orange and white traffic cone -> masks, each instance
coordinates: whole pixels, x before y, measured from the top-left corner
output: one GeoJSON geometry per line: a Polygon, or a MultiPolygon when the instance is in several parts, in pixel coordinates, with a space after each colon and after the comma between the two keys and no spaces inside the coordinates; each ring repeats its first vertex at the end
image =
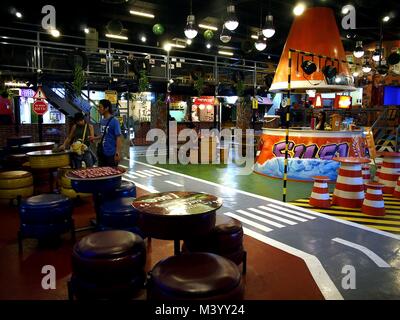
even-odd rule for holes
{"type": "Polygon", "coordinates": [[[399,176],[393,195],[394,197],[400,199],[400,176],[399,176]]]}
{"type": "Polygon", "coordinates": [[[314,178],[313,176],[314,182],[314,183],[311,195],[309,200],[309,204],[314,207],[319,208],[328,208],[331,206],[328,185],[329,177],[325,176],[315,176],[314,178]]]}
{"type": "Polygon", "coordinates": [[[340,165],[339,173],[335,187],[331,204],[347,208],[361,208],[363,203],[365,193],[364,192],[364,187],[362,173],[362,164],[370,163],[370,160],[365,158],[345,157],[341,157],[337,158],[332,159],[341,163],[341,167],[340,165]]]}
{"type": "Polygon", "coordinates": [[[366,185],[369,181],[370,183],[371,177],[370,168],[369,164],[364,164],[362,167],[362,173],[364,186],[364,190],[368,189],[367,188],[366,185]]]}
{"type": "Polygon", "coordinates": [[[385,216],[385,208],[382,189],[384,185],[375,182],[367,183],[367,191],[363,203],[362,207],[362,211],[364,214],[376,216],[385,216]]]}
{"type": "Polygon", "coordinates": [[[378,182],[384,185],[383,189],[383,193],[388,194],[393,194],[398,178],[400,175],[400,153],[396,152],[382,152],[383,160],[382,166],[379,174],[379,178],[378,182]]]}

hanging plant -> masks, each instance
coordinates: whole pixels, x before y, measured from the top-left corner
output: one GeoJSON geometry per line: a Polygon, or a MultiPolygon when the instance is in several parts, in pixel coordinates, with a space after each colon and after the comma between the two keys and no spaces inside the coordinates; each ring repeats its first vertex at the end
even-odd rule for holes
{"type": "Polygon", "coordinates": [[[146,72],[146,70],[141,70],[139,73],[138,88],[139,92],[145,92],[149,90],[150,86],[148,78],[146,72]]]}
{"type": "Polygon", "coordinates": [[[194,82],[194,89],[196,90],[199,97],[202,96],[202,95],[204,91],[204,78],[202,76],[198,76],[198,77],[194,82]]]}
{"type": "Polygon", "coordinates": [[[85,84],[86,80],[85,72],[80,64],[76,64],[74,68],[74,76],[73,85],[75,93],[79,96],[80,96],[83,88],[85,84]]]}

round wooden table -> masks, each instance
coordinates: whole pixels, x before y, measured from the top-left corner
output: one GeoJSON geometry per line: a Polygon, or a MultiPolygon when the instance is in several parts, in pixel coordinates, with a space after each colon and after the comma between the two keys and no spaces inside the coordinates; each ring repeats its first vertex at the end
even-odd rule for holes
{"type": "Polygon", "coordinates": [[[34,143],[26,143],[20,146],[26,150],[26,152],[38,151],[45,150],[52,150],[55,146],[55,142],[38,142],[34,143]]]}
{"type": "Polygon", "coordinates": [[[222,205],[222,199],[215,196],[203,193],[174,191],[168,192],[152,194],[138,198],[131,204],[139,214],[138,226],[144,233],[150,237],[166,240],[174,240],[174,250],[175,254],[180,254],[180,240],[208,233],[215,226],[216,212],[222,205]]]}

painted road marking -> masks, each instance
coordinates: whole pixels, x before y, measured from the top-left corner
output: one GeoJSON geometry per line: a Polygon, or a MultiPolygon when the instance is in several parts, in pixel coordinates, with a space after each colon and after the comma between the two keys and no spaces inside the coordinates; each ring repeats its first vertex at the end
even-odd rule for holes
{"type": "Polygon", "coordinates": [[[292,221],[278,216],[278,218],[276,215],[262,211],[258,209],[252,208],[248,208],[248,210],[258,213],[262,215],[276,220],[290,225],[295,225],[298,223],[292,221]]]}
{"type": "Polygon", "coordinates": [[[268,207],[270,207],[281,210],[285,212],[297,215],[311,220],[316,219],[316,217],[312,216],[292,210],[285,208],[283,208],[273,204],[268,204],[268,207]]]}
{"type": "Polygon", "coordinates": [[[184,185],[177,183],[176,183],[172,181],[166,180],[163,182],[179,187],[184,187],[184,185]]]}
{"type": "Polygon", "coordinates": [[[364,246],[355,243],[339,238],[335,238],[331,240],[338,243],[340,243],[346,246],[351,247],[362,252],[372,260],[378,267],[383,268],[391,268],[391,266],[374,252],[364,246]]]}
{"type": "Polygon", "coordinates": [[[152,169],[150,171],[154,172],[159,174],[168,176],[169,174],[158,170],[152,169]]]}
{"type": "Polygon", "coordinates": [[[129,171],[128,170],[129,174],[131,174],[135,176],[141,177],[142,178],[146,178],[146,176],[134,171],[129,171]]]}
{"type": "Polygon", "coordinates": [[[276,222],[274,222],[270,220],[260,217],[256,215],[243,210],[237,210],[235,211],[241,214],[254,219],[265,223],[276,227],[279,228],[284,228],[285,226],[276,222]]]}
{"type": "Polygon", "coordinates": [[[143,170],[143,171],[152,175],[159,176],[163,176],[161,174],[154,172],[150,170],[143,170]]]}
{"type": "Polygon", "coordinates": [[[252,221],[243,217],[237,215],[230,212],[227,212],[223,214],[225,215],[234,218],[246,224],[254,227],[265,232],[269,232],[274,230],[258,223],[252,221]]]}
{"type": "Polygon", "coordinates": [[[198,178],[190,176],[177,172],[166,169],[161,168],[139,161],[131,159],[130,162],[156,169],[159,171],[163,171],[170,174],[175,175],[214,186],[218,188],[225,193],[240,193],[251,197],[260,199],[265,200],[278,205],[284,207],[303,212],[307,214],[312,214],[325,219],[333,221],[353,227],[394,239],[400,240],[400,236],[398,235],[380,230],[370,228],[353,222],[340,219],[324,214],[317,212],[315,212],[298,207],[292,204],[286,203],[270,198],[238,189],[205,180],[198,178]]]}
{"type": "Polygon", "coordinates": [[[137,177],[138,176],[134,176],[131,174],[126,173],[126,174],[123,175],[132,179],[136,179],[137,177]]]}
{"type": "Polygon", "coordinates": [[[125,177],[122,179],[128,181],[132,182],[138,187],[150,193],[159,193],[159,191],[155,189],[151,186],[146,186],[138,183],[130,179],[128,179],[125,177]]]}
{"type": "Polygon", "coordinates": [[[286,213],[278,211],[279,210],[272,209],[268,207],[264,206],[259,206],[259,208],[272,212],[276,213],[276,214],[284,216],[288,218],[302,222],[306,222],[307,220],[293,215],[291,214],[286,213]]]}
{"type": "Polygon", "coordinates": [[[144,171],[134,171],[137,173],[144,175],[148,177],[153,177],[154,175],[155,174],[151,174],[144,171]]]}
{"type": "Polygon", "coordinates": [[[245,234],[258,240],[264,243],[300,258],[305,262],[315,282],[326,300],[343,300],[343,297],[333,282],[317,257],[297,249],[278,241],[260,234],[254,231],[244,227],[243,230],[245,234]]]}

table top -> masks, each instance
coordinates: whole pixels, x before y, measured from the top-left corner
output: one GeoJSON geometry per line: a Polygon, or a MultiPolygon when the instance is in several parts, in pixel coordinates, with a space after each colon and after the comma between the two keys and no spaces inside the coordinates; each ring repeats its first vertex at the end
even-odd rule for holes
{"type": "Polygon", "coordinates": [[[27,143],[22,145],[22,147],[29,148],[40,147],[44,147],[46,146],[51,147],[55,145],[55,142],[37,142],[35,143],[27,143]]]}
{"type": "Polygon", "coordinates": [[[336,157],[332,160],[342,163],[353,164],[359,164],[370,163],[370,159],[366,158],[350,157],[336,157]]]}
{"type": "Polygon", "coordinates": [[[157,193],[137,198],[132,204],[133,207],[141,213],[162,216],[183,216],[205,214],[219,209],[222,205],[222,199],[218,197],[204,193],[173,191],[171,192],[157,193]]]}
{"type": "Polygon", "coordinates": [[[96,181],[109,179],[119,177],[121,177],[126,171],[127,170],[121,167],[117,167],[114,169],[118,169],[120,173],[98,177],[80,177],[74,174],[74,171],[79,171],[84,173],[87,172],[92,171],[97,169],[97,166],[96,168],[92,168],[80,169],[70,171],[65,174],[65,177],[72,180],[81,181],[96,181]]]}
{"type": "Polygon", "coordinates": [[[68,154],[71,152],[69,151],[54,152],[51,150],[42,150],[40,151],[36,151],[28,152],[27,155],[30,156],[56,156],[68,154]]]}
{"type": "Polygon", "coordinates": [[[20,139],[29,139],[33,137],[31,136],[11,136],[7,138],[8,140],[15,139],[15,140],[20,139]]]}

